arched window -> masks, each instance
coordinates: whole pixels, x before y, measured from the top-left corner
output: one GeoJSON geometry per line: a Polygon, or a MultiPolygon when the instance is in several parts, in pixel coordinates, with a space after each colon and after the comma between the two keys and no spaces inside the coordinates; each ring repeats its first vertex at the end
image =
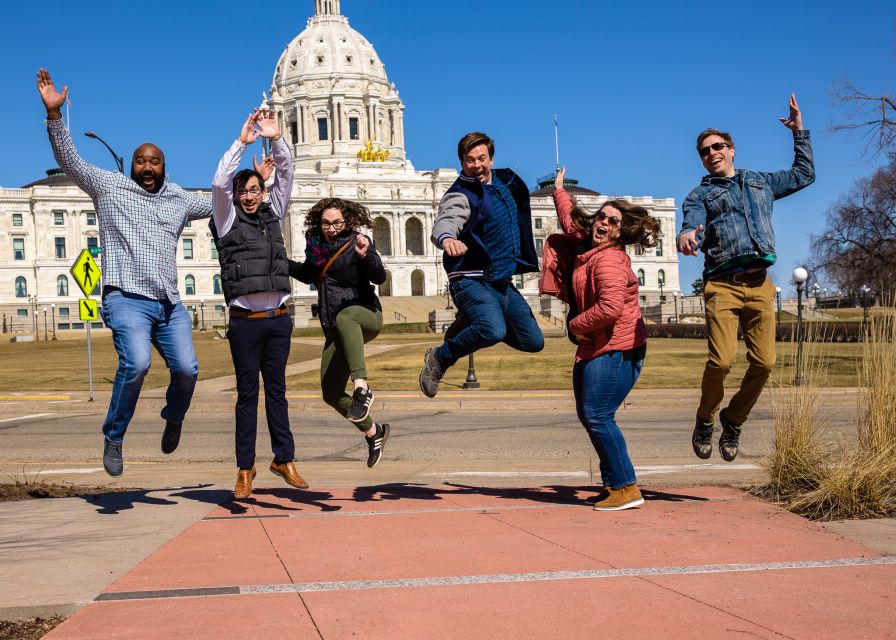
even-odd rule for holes
{"type": "Polygon", "coordinates": [[[216,296],[222,294],[222,280],[220,274],[213,275],[213,292],[216,296]]]}
{"type": "Polygon", "coordinates": [[[390,256],[392,255],[391,240],[391,230],[389,222],[385,217],[380,216],[375,219],[373,229],[373,239],[375,247],[380,254],[390,256]]]}
{"type": "Polygon", "coordinates": [[[379,285],[379,296],[383,297],[392,296],[392,275],[390,271],[385,270],[386,278],[384,282],[379,285]]]}
{"type": "Polygon", "coordinates": [[[185,275],[185,295],[195,295],[195,279],[193,275],[185,275]]]}
{"type": "Polygon", "coordinates": [[[63,275],[59,275],[57,278],[57,296],[69,296],[69,285],[67,276],[63,275]]]}
{"type": "Polygon", "coordinates": [[[405,223],[405,235],[406,251],[408,255],[424,255],[423,230],[423,226],[419,219],[415,217],[409,217],[405,223]]]}
{"type": "Polygon", "coordinates": [[[20,298],[26,298],[28,294],[27,291],[27,282],[25,277],[20,276],[15,279],[15,297],[20,298]]]}
{"type": "Polygon", "coordinates": [[[662,284],[665,285],[666,279],[664,270],[659,270],[658,273],[657,278],[658,280],[658,284],[662,284]]]}
{"type": "Polygon", "coordinates": [[[639,269],[637,272],[637,277],[639,286],[644,286],[645,284],[645,273],[643,269],[639,269]]]}
{"type": "Polygon", "coordinates": [[[412,272],[411,277],[411,296],[421,296],[425,295],[425,281],[424,274],[422,270],[417,269],[412,272]]]}

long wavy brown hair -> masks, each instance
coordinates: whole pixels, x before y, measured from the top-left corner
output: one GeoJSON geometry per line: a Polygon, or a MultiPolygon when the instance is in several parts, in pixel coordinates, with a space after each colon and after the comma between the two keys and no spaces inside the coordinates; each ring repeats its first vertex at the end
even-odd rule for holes
{"type": "MultiPolygon", "coordinates": [[[[608,205],[616,208],[623,216],[620,228],[619,242],[622,246],[639,245],[643,248],[655,247],[661,235],[661,224],[655,217],[651,216],[645,208],[634,204],[624,199],[614,199],[603,202],[598,212],[608,205]]],[[[577,230],[590,236],[596,213],[592,213],[574,201],[574,207],[571,213],[572,221],[577,230]]]]}
{"type": "Polygon", "coordinates": [[[315,204],[307,213],[305,217],[305,226],[307,230],[314,230],[319,232],[323,212],[328,209],[334,208],[341,211],[345,221],[345,229],[355,230],[361,227],[372,228],[373,222],[368,209],[363,205],[353,201],[330,197],[322,199],[315,204]]]}

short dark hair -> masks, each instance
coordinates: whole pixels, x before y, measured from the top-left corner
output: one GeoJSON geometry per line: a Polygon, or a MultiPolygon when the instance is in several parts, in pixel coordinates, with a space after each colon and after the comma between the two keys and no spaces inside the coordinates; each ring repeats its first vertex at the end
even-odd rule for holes
{"type": "Polygon", "coordinates": [[[708,137],[713,135],[721,137],[725,142],[733,148],[735,146],[731,135],[727,132],[716,130],[718,129],[710,128],[703,131],[697,136],[696,147],[699,153],[702,142],[708,137]]]}
{"type": "Polygon", "coordinates": [[[238,202],[238,194],[241,189],[244,189],[249,180],[253,177],[257,178],[262,191],[265,191],[265,186],[263,177],[256,171],[251,169],[243,169],[235,174],[232,180],[234,202],[238,202]]]}
{"type": "Polygon", "coordinates": [[[490,158],[494,157],[494,142],[486,133],[476,131],[468,133],[459,140],[458,145],[458,159],[462,162],[467,153],[472,149],[482,144],[486,145],[490,158]]]}

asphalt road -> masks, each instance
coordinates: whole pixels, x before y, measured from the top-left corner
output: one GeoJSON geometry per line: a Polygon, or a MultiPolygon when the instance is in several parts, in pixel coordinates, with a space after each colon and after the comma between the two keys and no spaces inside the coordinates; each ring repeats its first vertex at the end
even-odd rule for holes
{"type": "MultiPolygon", "coordinates": [[[[331,481],[360,482],[376,477],[401,482],[474,477],[477,481],[506,482],[512,481],[573,483],[590,482],[597,467],[594,451],[576,417],[571,392],[447,393],[431,400],[410,392],[378,394],[373,417],[391,423],[392,433],[383,462],[372,472],[365,467],[366,446],[359,432],[311,394],[291,394],[290,409],[300,467],[331,481]]],[[[617,416],[642,481],[739,483],[749,481],[773,444],[773,400],[765,393],[743,431],[740,454],[734,463],[726,463],[716,454],[707,462],[694,457],[690,444],[697,390],[635,390],[617,416]]],[[[11,475],[53,472],[54,477],[81,483],[102,483],[110,480],[101,470],[102,437],[100,431],[108,398],[87,402],[82,393],[68,399],[44,400],[29,397],[0,400],[0,473],[11,475]]],[[[156,390],[145,393],[125,440],[126,475],[116,482],[124,486],[169,486],[178,481],[227,482],[233,473],[233,394],[228,391],[199,394],[188,415],[180,448],[169,457],[160,452],[162,392],[156,390]]],[[[853,429],[858,397],[854,389],[827,389],[818,399],[819,417],[831,442],[853,429]]],[[[266,466],[271,453],[261,408],[257,464],[266,466]]]]}

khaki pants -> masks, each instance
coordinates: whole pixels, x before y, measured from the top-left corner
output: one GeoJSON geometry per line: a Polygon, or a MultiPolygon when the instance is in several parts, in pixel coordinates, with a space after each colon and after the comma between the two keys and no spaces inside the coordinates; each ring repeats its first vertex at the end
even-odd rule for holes
{"type": "Polygon", "coordinates": [[[705,366],[701,387],[702,394],[697,416],[705,421],[713,420],[724,398],[724,380],[734,363],[737,347],[738,325],[742,329],[749,366],[738,391],[731,399],[725,411],[727,420],[739,425],[745,421],[761,393],[775,362],[775,321],[773,309],[775,296],[775,287],[764,271],[730,276],[708,281],[704,288],[705,311],[708,337],[708,359],[705,366]]]}

